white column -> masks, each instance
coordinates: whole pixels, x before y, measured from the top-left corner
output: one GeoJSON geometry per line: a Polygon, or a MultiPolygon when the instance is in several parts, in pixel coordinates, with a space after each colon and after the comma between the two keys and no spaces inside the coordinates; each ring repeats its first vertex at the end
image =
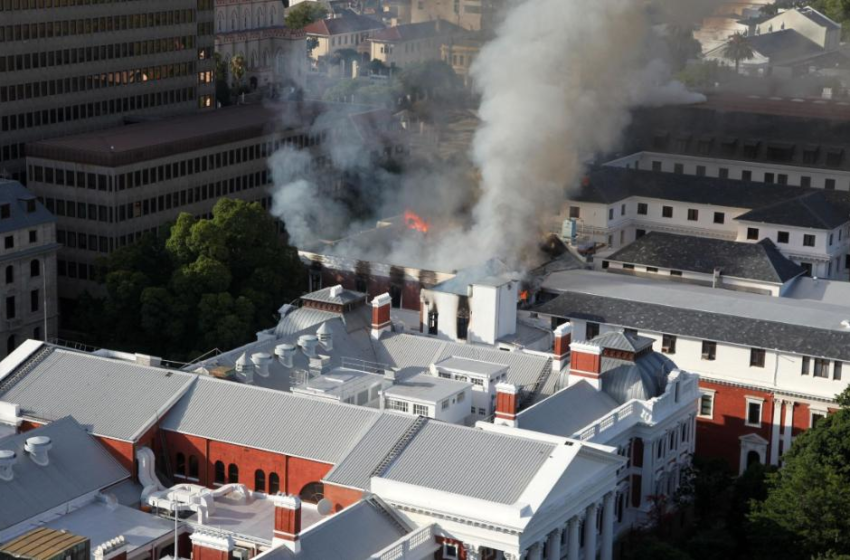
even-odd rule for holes
{"type": "Polygon", "coordinates": [[[597,513],[597,504],[594,503],[586,507],[584,532],[585,560],[595,560],[596,557],[597,529],[596,517],[597,513]]]}
{"type": "Polygon", "coordinates": [[[651,440],[643,439],[643,463],[641,475],[641,498],[640,507],[645,510],[649,508],[648,498],[653,492],[653,469],[652,465],[654,456],[653,453],[655,443],[651,440]]]}
{"type": "Polygon", "coordinates": [[[467,560],[480,560],[480,548],[478,545],[464,544],[464,547],[466,552],[466,556],[467,560]]]}
{"type": "Polygon", "coordinates": [[[614,510],[615,496],[613,492],[609,492],[604,496],[603,505],[602,528],[602,539],[600,555],[600,560],[612,560],[613,550],[614,524],[614,510]]]}
{"type": "Polygon", "coordinates": [[[549,538],[548,551],[547,558],[553,560],[561,560],[561,535],[563,530],[562,528],[558,528],[550,533],[549,538]]]}
{"type": "Polygon", "coordinates": [[[568,560],[579,560],[579,545],[580,541],[579,530],[580,519],[576,516],[569,520],[568,525],[568,560]]]}
{"type": "Polygon", "coordinates": [[[542,548],[540,543],[534,543],[528,550],[528,557],[527,555],[528,560],[542,560],[542,548]]]}
{"type": "Polygon", "coordinates": [[[779,459],[780,436],[781,416],[783,401],[780,399],[774,398],[771,432],[770,451],[770,465],[778,465],[779,459]]]}
{"type": "Polygon", "coordinates": [[[783,445],[782,454],[787,453],[790,449],[792,441],[791,440],[793,424],[793,416],[794,402],[790,401],[785,401],[785,414],[783,438],[783,445]]]}

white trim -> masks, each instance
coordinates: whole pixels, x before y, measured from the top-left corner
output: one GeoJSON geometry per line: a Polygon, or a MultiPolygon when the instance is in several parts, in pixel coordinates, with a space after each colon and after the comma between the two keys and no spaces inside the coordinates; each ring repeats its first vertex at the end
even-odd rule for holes
{"type": "Polygon", "coordinates": [[[745,426],[758,428],[762,427],[763,422],[762,418],[764,410],[764,399],[762,398],[751,396],[745,396],[745,403],[744,420],[745,426]],[[751,404],[759,404],[759,419],[758,423],[750,423],[749,418],[749,410],[751,404]]]}
{"type": "Polygon", "coordinates": [[[698,405],[697,416],[699,418],[713,419],[715,395],[716,395],[716,390],[699,387],[700,397],[698,405]],[[702,414],[702,399],[704,395],[710,397],[711,407],[711,412],[707,415],[702,414]]]}

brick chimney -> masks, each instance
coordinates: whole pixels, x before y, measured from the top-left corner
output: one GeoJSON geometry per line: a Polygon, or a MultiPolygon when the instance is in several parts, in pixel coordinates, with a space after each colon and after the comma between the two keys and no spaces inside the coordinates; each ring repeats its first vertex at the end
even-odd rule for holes
{"type": "Polygon", "coordinates": [[[518,389],[516,385],[505,383],[498,383],[496,386],[496,408],[494,424],[514,427],[517,425],[516,420],[518,405],[518,389]]]}
{"type": "Polygon", "coordinates": [[[94,553],[95,560],[126,560],[127,556],[127,544],[124,536],[122,535],[101,544],[95,548],[94,553]]]}
{"type": "Polygon", "coordinates": [[[273,546],[283,545],[297,553],[300,549],[301,515],[301,501],[299,497],[294,495],[279,494],[270,496],[275,508],[274,521],[273,546]]]}
{"type": "Polygon", "coordinates": [[[192,560],[233,560],[234,541],[230,535],[215,533],[210,531],[198,530],[191,534],[190,539],[192,543],[192,560]]]}
{"type": "Polygon", "coordinates": [[[371,303],[372,307],[372,321],[371,334],[373,338],[380,339],[383,332],[388,331],[391,327],[390,309],[392,300],[388,293],[383,293],[373,299],[371,303]]]}
{"type": "Polygon", "coordinates": [[[570,345],[571,352],[570,369],[570,385],[580,379],[587,381],[597,389],[601,389],[601,359],[603,351],[602,347],[590,341],[584,341],[580,342],[572,342],[570,345]]]}
{"type": "Polygon", "coordinates": [[[560,370],[566,365],[570,351],[571,337],[571,323],[567,322],[558,326],[553,333],[553,369],[560,370]]]}

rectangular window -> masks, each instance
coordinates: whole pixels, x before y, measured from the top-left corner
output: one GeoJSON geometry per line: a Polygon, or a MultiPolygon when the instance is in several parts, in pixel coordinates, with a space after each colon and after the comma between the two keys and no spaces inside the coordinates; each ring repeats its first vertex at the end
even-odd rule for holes
{"type": "Polygon", "coordinates": [[[762,401],[748,398],[746,402],[747,409],[746,412],[746,426],[760,427],[762,419],[762,401]]]}
{"type": "Polygon", "coordinates": [[[826,417],[826,413],[819,411],[811,411],[810,416],[811,416],[810,421],[810,428],[814,428],[818,422],[826,417]]]}
{"type": "Polygon", "coordinates": [[[580,217],[580,207],[574,206],[570,206],[569,209],[569,217],[572,218],[579,219],[580,217]]]}
{"type": "Polygon", "coordinates": [[[834,190],[836,185],[836,180],[834,179],[826,179],[825,182],[825,189],[828,190],[834,190]]]}
{"type": "Polygon", "coordinates": [[[5,237],[4,242],[4,246],[6,249],[10,249],[14,248],[14,237],[11,235],[5,237]]]}
{"type": "Polygon", "coordinates": [[[789,232],[783,231],[779,231],[777,234],[777,243],[784,244],[788,244],[789,242],[790,236],[789,232]]]}
{"type": "Polygon", "coordinates": [[[803,239],[803,245],[807,247],[814,247],[815,245],[815,235],[809,234],[804,234],[803,239]]]}
{"type": "Polygon", "coordinates": [[[31,312],[37,312],[39,309],[39,300],[40,302],[39,294],[39,290],[37,289],[31,291],[31,312]]]}
{"type": "Polygon", "coordinates": [[[16,313],[15,296],[8,296],[6,299],[6,319],[12,320],[16,317],[16,313]]]}
{"type": "Polygon", "coordinates": [[[829,376],[829,360],[824,359],[820,358],[815,358],[814,360],[813,377],[828,378],[829,376]]]}
{"type": "Polygon", "coordinates": [[[672,335],[664,334],[662,337],[662,352],[666,354],[675,354],[676,350],[676,336],[672,335]]]}
{"type": "Polygon", "coordinates": [[[764,175],[764,182],[770,184],[774,183],[775,181],[775,177],[774,173],[770,173],[766,172],[764,175]]]}
{"type": "Polygon", "coordinates": [[[673,216],[673,207],[669,206],[663,206],[662,209],[662,217],[667,218],[672,218],[673,216]]]}
{"type": "Polygon", "coordinates": [[[787,185],[788,183],[788,175],[786,174],[778,174],[777,176],[777,180],[778,184],[783,185],[787,185]]]}
{"type": "Polygon", "coordinates": [[[696,168],[696,175],[699,176],[705,176],[706,174],[706,167],[702,165],[697,165],[696,168]]]}
{"type": "Polygon", "coordinates": [[[714,393],[702,393],[700,400],[699,416],[706,418],[713,418],[713,411],[714,393]]]}
{"type": "Polygon", "coordinates": [[[684,168],[683,164],[679,163],[675,163],[677,164],[674,164],[674,173],[677,174],[684,174],[684,168]]]}
{"type": "Polygon", "coordinates": [[[836,360],[833,364],[833,380],[841,380],[842,376],[842,362],[836,360]]]}
{"type": "Polygon", "coordinates": [[[727,168],[719,168],[719,178],[726,179],[730,178],[729,177],[729,169],[727,168]]]}
{"type": "Polygon", "coordinates": [[[687,214],[687,219],[690,221],[698,221],[698,210],[696,209],[688,209],[687,214]]]}
{"type": "Polygon", "coordinates": [[[764,349],[758,349],[752,348],[750,356],[750,366],[763,368],[765,365],[765,357],[766,353],[764,349]]]}
{"type": "Polygon", "coordinates": [[[450,403],[449,399],[446,399],[441,402],[441,406],[442,410],[445,410],[449,408],[450,404],[450,403]]]}
{"type": "Polygon", "coordinates": [[[608,218],[609,220],[613,220],[614,216],[614,210],[613,208],[609,208],[608,213],[608,218]]]}
{"type": "Polygon", "coordinates": [[[671,270],[670,273],[671,276],[681,277],[682,275],[682,271],[676,270],[671,270]]]}
{"type": "Polygon", "coordinates": [[[393,399],[386,399],[385,408],[389,410],[393,410],[401,412],[408,412],[408,403],[404,401],[401,401],[393,399]]]}
{"type": "Polygon", "coordinates": [[[703,360],[711,361],[715,360],[716,356],[716,342],[710,341],[702,341],[702,349],[701,356],[703,360]]]}
{"type": "Polygon", "coordinates": [[[751,181],[752,179],[752,172],[749,170],[743,170],[742,173],[742,180],[745,181],[751,181]]]}
{"type": "Polygon", "coordinates": [[[586,325],[586,340],[591,340],[599,335],[600,327],[599,323],[588,322],[586,325]]]}
{"type": "Polygon", "coordinates": [[[661,172],[662,170],[662,162],[660,161],[652,161],[652,171],[657,172],[661,172]]]}
{"type": "Polygon", "coordinates": [[[417,404],[413,404],[413,414],[415,414],[419,416],[428,416],[428,407],[424,405],[417,404]]]}
{"type": "Polygon", "coordinates": [[[801,187],[807,188],[811,187],[811,177],[809,176],[802,176],[801,179],[801,187]]]}
{"type": "Polygon", "coordinates": [[[759,229],[757,228],[747,228],[747,239],[750,240],[758,240],[759,238],[759,229]]]}
{"type": "Polygon", "coordinates": [[[640,215],[647,215],[648,211],[648,205],[645,203],[638,203],[637,208],[637,214],[640,215]]]}
{"type": "Polygon", "coordinates": [[[714,216],[713,221],[716,224],[724,224],[725,222],[725,213],[721,212],[714,212],[714,216]]]}
{"type": "Polygon", "coordinates": [[[810,370],[810,358],[805,356],[802,359],[801,374],[804,375],[808,375],[810,370]]]}

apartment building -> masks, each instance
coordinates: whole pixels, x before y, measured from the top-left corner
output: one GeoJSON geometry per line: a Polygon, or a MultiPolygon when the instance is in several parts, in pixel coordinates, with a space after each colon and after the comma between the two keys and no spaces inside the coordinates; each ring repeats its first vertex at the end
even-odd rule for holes
{"type": "Polygon", "coordinates": [[[116,126],[125,118],[181,114],[214,107],[213,60],[213,0],[142,0],[131,2],[94,3],[80,0],[10,1],[0,4],[0,137],[0,171],[25,182],[25,145],[31,142],[116,126]]]}
{"type": "Polygon", "coordinates": [[[714,289],[706,287],[588,271],[570,271],[552,274],[542,286],[551,299],[534,310],[542,317],[570,323],[573,341],[590,340],[602,333],[621,330],[653,339],[653,348],[688,371],[699,375],[702,394],[697,426],[698,454],[722,458],[742,471],[756,454],[761,463],[775,465],[790,447],[794,437],[837,407],[833,399],[848,386],[844,363],[850,360],[850,330],[847,319],[850,309],[844,306],[714,289]]]}
{"type": "Polygon", "coordinates": [[[307,71],[306,46],[306,35],[303,30],[287,29],[284,24],[284,7],[279,0],[248,0],[230,1],[218,0],[215,4],[215,49],[224,61],[229,61],[232,57],[241,55],[245,62],[245,82],[255,89],[259,87],[267,88],[271,94],[288,92],[286,88],[302,89],[305,85],[307,71]]]}
{"type": "MultiPolygon", "coordinates": [[[[174,220],[182,211],[197,216],[208,216],[220,197],[235,197],[258,202],[267,207],[270,202],[268,157],[282,147],[311,150],[316,153],[313,165],[330,168],[330,157],[324,154],[325,143],[357,132],[361,126],[390,126],[385,120],[356,119],[353,114],[367,110],[358,106],[339,106],[317,103],[286,102],[274,105],[248,105],[224,108],[213,114],[201,114],[124,126],[103,131],[30,144],[28,162],[32,188],[48,209],[57,216],[57,241],[63,245],[58,264],[61,298],[71,298],[85,289],[95,289],[93,281],[95,260],[174,220]],[[312,127],[319,115],[324,115],[322,126],[312,127]],[[294,116],[284,123],[283,114],[294,116]]],[[[383,153],[380,142],[393,140],[382,137],[372,146],[379,155],[383,153]]]]}
{"type": "Polygon", "coordinates": [[[0,308],[0,356],[7,356],[21,343],[27,339],[46,340],[56,336],[59,311],[57,292],[57,254],[59,247],[56,241],[56,219],[36,198],[33,193],[16,181],[0,180],[0,237],[4,238],[0,250],[0,266],[3,270],[2,308],[0,308]]]}
{"type": "Polygon", "coordinates": [[[558,221],[575,220],[579,237],[599,247],[597,253],[604,257],[652,231],[753,243],[769,238],[782,254],[805,269],[808,275],[822,278],[847,280],[850,276],[850,192],[753,183],[703,176],[673,174],[614,167],[602,167],[591,170],[574,190],[570,191],[558,221]]]}

